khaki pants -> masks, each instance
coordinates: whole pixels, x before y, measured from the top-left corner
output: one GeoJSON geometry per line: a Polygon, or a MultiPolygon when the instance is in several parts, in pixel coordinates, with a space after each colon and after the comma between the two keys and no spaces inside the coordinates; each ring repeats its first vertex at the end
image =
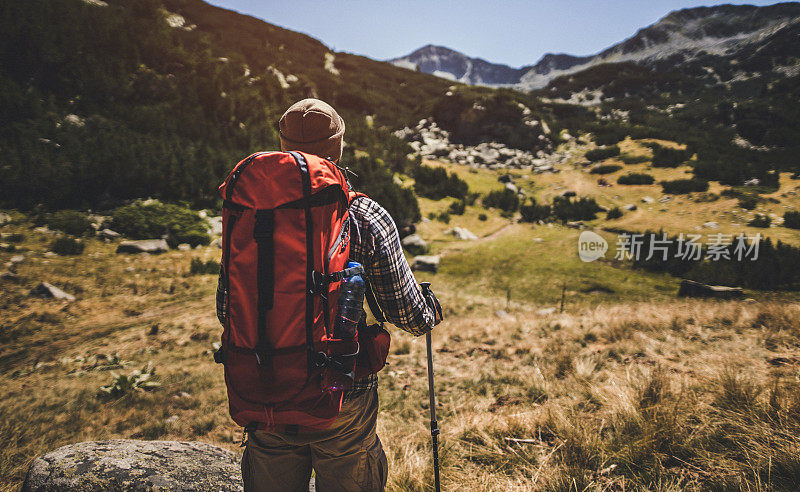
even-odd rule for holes
{"type": "Polygon", "coordinates": [[[242,469],[245,492],[291,492],[308,491],[312,468],[315,472],[317,492],[342,491],[384,491],[387,479],[387,461],[380,441],[376,433],[376,422],[378,407],[377,389],[373,389],[343,404],[340,414],[329,429],[294,435],[287,435],[282,433],[257,431],[249,433],[242,461],[242,469]]]}

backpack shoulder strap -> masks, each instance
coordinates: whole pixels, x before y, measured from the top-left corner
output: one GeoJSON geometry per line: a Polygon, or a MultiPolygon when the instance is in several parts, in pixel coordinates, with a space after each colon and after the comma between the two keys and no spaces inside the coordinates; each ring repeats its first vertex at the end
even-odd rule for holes
{"type": "Polygon", "coordinates": [[[366,281],[366,299],[369,306],[370,310],[377,321],[382,324],[386,322],[385,317],[378,303],[371,285],[371,281],[366,281]]]}

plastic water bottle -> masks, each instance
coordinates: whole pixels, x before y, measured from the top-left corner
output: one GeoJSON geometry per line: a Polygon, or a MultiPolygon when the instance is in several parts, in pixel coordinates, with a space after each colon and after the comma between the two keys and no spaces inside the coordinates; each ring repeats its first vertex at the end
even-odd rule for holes
{"type": "MultiPolygon", "coordinates": [[[[365,291],[365,284],[361,275],[355,275],[353,276],[344,278],[341,283],[339,294],[337,316],[334,329],[334,337],[342,339],[352,338],[355,336],[362,312],[363,303],[365,291]]],[[[347,265],[347,268],[358,267],[359,263],[350,261],[347,265]]]]}

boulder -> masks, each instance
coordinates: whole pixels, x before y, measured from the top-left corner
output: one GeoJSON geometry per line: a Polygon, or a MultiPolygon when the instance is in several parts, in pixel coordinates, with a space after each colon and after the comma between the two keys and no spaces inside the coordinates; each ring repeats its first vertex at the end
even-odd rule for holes
{"type": "Polygon", "coordinates": [[[655,201],[656,200],[649,196],[643,196],[641,200],[643,203],[650,204],[654,203],[655,201]]]}
{"type": "Polygon", "coordinates": [[[519,190],[518,190],[517,186],[510,182],[506,182],[508,183],[505,183],[505,189],[514,193],[518,193],[519,190]]]}
{"type": "Polygon", "coordinates": [[[41,282],[29,292],[31,296],[46,298],[50,298],[59,300],[74,301],[75,297],[50,284],[46,282],[41,282]]]}
{"type": "Polygon", "coordinates": [[[444,234],[452,234],[456,238],[460,240],[476,240],[479,238],[473,233],[466,228],[458,227],[454,227],[454,228],[446,230],[444,234]]]}
{"type": "Polygon", "coordinates": [[[410,253],[414,255],[426,254],[429,250],[429,246],[427,242],[420,236],[416,234],[412,234],[403,238],[401,242],[403,247],[410,253]]]}
{"type": "Polygon", "coordinates": [[[218,491],[243,491],[240,466],[236,455],[229,451],[206,443],[194,442],[120,440],[90,441],[64,446],[36,459],[31,465],[22,487],[22,492],[34,492],[103,491],[107,490],[130,491],[170,490],[189,491],[199,490],[218,491]]]}
{"type": "Polygon", "coordinates": [[[177,246],[177,249],[180,251],[189,251],[192,249],[191,245],[186,243],[182,243],[177,246]]]}
{"type": "Polygon", "coordinates": [[[416,256],[413,261],[412,270],[417,271],[427,271],[435,273],[438,272],[440,261],[440,257],[437,255],[431,255],[429,256],[416,256]]]}
{"type": "Polygon", "coordinates": [[[105,239],[111,239],[109,240],[119,239],[121,236],[121,234],[117,232],[107,228],[100,230],[98,233],[99,236],[105,239]]]}
{"type": "Polygon", "coordinates": [[[125,241],[120,243],[116,251],[118,253],[162,253],[168,251],[169,247],[165,239],[151,239],[147,240],[125,241]]]}
{"type": "Polygon", "coordinates": [[[221,235],[223,231],[222,222],[222,216],[216,216],[214,217],[207,217],[206,221],[207,220],[210,225],[209,232],[210,235],[221,235]]]}
{"type": "Polygon", "coordinates": [[[622,209],[626,211],[634,211],[638,208],[636,204],[629,204],[622,207],[622,209]]]}
{"type": "Polygon", "coordinates": [[[719,224],[718,223],[713,221],[710,221],[703,224],[702,227],[711,229],[715,229],[719,228],[719,224]]]}
{"type": "Polygon", "coordinates": [[[677,295],[680,297],[709,297],[723,299],[738,299],[744,296],[742,288],[738,287],[733,287],[709,285],[685,279],[681,281],[679,290],[677,295]]]}

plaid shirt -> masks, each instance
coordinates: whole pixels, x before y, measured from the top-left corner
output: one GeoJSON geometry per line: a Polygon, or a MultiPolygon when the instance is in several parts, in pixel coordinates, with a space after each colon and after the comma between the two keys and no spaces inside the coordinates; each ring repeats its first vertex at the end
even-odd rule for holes
{"type": "MultiPolygon", "coordinates": [[[[363,265],[366,276],[371,285],[377,301],[387,321],[416,336],[424,334],[432,328],[435,317],[428,307],[404,255],[395,223],[386,210],[373,200],[367,197],[360,197],[353,200],[350,206],[350,213],[354,221],[351,231],[351,242],[350,259],[363,265]]],[[[216,299],[217,317],[223,325],[226,317],[227,291],[224,281],[224,273],[221,266],[216,299]]],[[[377,376],[373,374],[354,383],[353,387],[345,395],[345,400],[350,400],[377,386],[377,376]]]]}

